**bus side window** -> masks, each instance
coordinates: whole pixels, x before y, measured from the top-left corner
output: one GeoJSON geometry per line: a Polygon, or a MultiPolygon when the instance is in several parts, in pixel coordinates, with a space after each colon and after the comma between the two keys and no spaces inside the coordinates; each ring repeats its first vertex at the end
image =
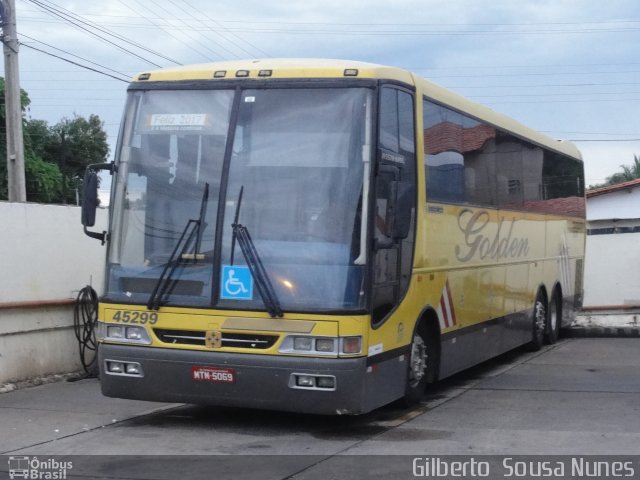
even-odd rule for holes
{"type": "Polygon", "coordinates": [[[465,166],[463,154],[462,118],[460,114],[450,111],[432,103],[423,101],[423,117],[424,129],[423,134],[425,145],[424,163],[426,183],[427,200],[444,202],[461,203],[465,200],[465,166]]]}

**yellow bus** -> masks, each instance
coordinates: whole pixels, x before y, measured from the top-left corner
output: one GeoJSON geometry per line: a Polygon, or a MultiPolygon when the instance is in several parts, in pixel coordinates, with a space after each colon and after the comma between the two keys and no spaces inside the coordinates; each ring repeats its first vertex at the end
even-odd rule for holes
{"type": "Polygon", "coordinates": [[[581,300],[585,226],[583,165],[578,150],[570,143],[553,140],[406,71],[357,61],[313,60],[255,60],[196,65],[141,73],[131,82],[114,163],[91,166],[85,178],[83,221],[86,233],[107,243],[106,279],[99,306],[99,361],[102,392],[110,397],[333,414],[361,414],[401,398],[417,403],[427,385],[526,343],[535,349],[555,340],[581,300]],[[89,231],[94,224],[97,171],[107,168],[113,175],[108,232],[89,231]]]}

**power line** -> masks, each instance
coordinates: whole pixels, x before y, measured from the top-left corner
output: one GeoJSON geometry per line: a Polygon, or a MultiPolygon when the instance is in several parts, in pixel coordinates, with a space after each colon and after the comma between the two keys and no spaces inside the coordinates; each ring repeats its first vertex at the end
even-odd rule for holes
{"type": "Polygon", "coordinates": [[[600,132],[593,132],[571,131],[556,131],[558,130],[550,131],[545,131],[541,130],[541,133],[554,134],[570,134],[593,135],[607,135],[617,136],[619,135],[630,136],[632,135],[637,137],[638,133],[622,133],[600,132]]]}
{"type": "Polygon", "coordinates": [[[527,88],[550,87],[581,87],[604,86],[617,86],[640,85],[640,82],[594,82],[592,83],[578,83],[556,84],[531,84],[509,85],[483,85],[479,86],[477,85],[473,86],[465,85],[450,85],[446,88],[474,89],[501,88],[527,88]]]}
{"type": "Polygon", "coordinates": [[[151,61],[132,51],[127,49],[79,24],[75,21],[61,13],[59,13],[54,9],[44,4],[37,0],[27,0],[51,15],[58,17],[77,28],[84,31],[98,39],[113,46],[118,49],[126,53],[142,60],[150,64],[160,68],[161,66],[151,61]]]}
{"type": "MultiPolygon", "coordinates": [[[[225,58],[218,52],[210,48],[199,40],[198,38],[191,35],[189,31],[192,31],[192,26],[187,23],[183,20],[175,19],[179,21],[189,28],[189,30],[186,30],[183,34],[194,41],[194,42],[213,54],[214,55],[223,59],[225,58]]],[[[147,0],[159,8],[171,15],[171,12],[154,0],[147,0]]],[[[235,56],[236,55],[227,50],[231,54],[235,56]]],[[[214,43],[219,44],[214,39],[214,43]]],[[[222,48],[226,50],[223,46],[222,48]]]]}
{"type": "Polygon", "coordinates": [[[640,24],[640,19],[634,20],[608,20],[580,22],[526,22],[504,23],[489,23],[477,22],[462,23],[450,22],[444,23],[422,22],[403,22],[391,23],[377,22],[363,23],[335,22],[315,22],[277,21],[263,20],[249,21],[240,19],[238,20],[223,20],[224,23],[261,24],[298,25],[354,26],[420,26],[424,27],[445,26],[460,26],[464,27],[473,26],[535,26],[558,25],[581,25],[604,24],[620,24],[636,23],[640,24]]]}
{"type": "Polygon", "coordinates": [[[128,76],[123,73],[106,66],[100,64],[70,52],[41,41],[35,38],[25,34],[19,33],[20,36],[24,37],[43,45],[54,49],[69,55],[105,69],[122,76],[126,78],[128,76]]]}
{"type": "Polygon", "coordinates": [[[480,77],[484,78],[489,77],[515,77],[540,76],[583,75],[619,74],[636,73],[640,73],[640,70],[626,70],[622,71],[600,71],[578,72],[564,72],[542,73],[538,72],[522,73],[489,74],[461,75],[432,75],[428,76],[429,79],[454,78],[476,78],[480,77]]]}
{"type": "Polygon", "coordinates": [[[456,65],[445,67],[400,67],[412,71],[423,71],[459,69],[470,69],[474,70],[489,69],[496,69],[525,68],[557,68],[592,67],[619,66],[640,65],[640,62],[627,62],[623,63],[593,63],[571,64],[548,64],[526,65],[489,65],[485,64],[481,65],[456,65]]]}
{"type": "Polygon", "coordinates": [[[447,36],[485,36],[534,35],[561,35],[584,34],[615,33],[623,33],[638,32],[640,28],[598,29],[562,30],[530,30],[526,31],[504,30],[469,30],[465,31],[447,30],[436,31],[422,30],[406,30],[402,31],[386,30],[361,30],[347,29],[343,30],[335,29],[318,29],[314,30],[307,28],[303,29],[269,28],[243,26],[241,27],[228,28],[228,31],[241,32],[248,32],[270,34],[311,35],[338,36],[447,36]]]}
{"type": "Polygon", "coordinates": [[[515,94],[487,95],[481,95],[473,96],[474,99],[504,98],[515,97],[515,98],[526,97],[554,97],[577,96],[609,95],[631,95],[640,94],[640,91],[620,91],[618,92],[581,92],[571,93],[573,92],[565,93],[547,93],[529,94],[525,93],[515,94]]]}
{"type": "MultiPolygon", "coordinates": [[[[521,26],[582,25],[623,24],[633,24],[640,23],[640,19],[610,20],[585,21],[581,22],[472,22],[467,23],[457,22],[381,22],[361,23],[347,22],[318,22],[274,21],[264,20],[248,21],[245,19],[226,19],[219,22],[228,23],[276,24],[295,25],[314,25],[347,26],[420,26],[424,27],[453,26],[521,26]]],[[[86,13],[82,15],[89,16],[107,18],[122,18],[137,19],[137,17],[121,15],[86,13]]],[[[166,17],[157,16],[149,18],[157,20],[166,20],[166,17]]]]}
{"type": "MultiPolygon", "coordinates": [[[[135,9],[129,4],[121,0],[118,1],[127,8],[135,13],[140,17],[148,21],[149,23],[153,24],[156,28],[161,30],[179,42],[186,46],[191,50],[195,52],[199,55],[204,57],[205,59],[210,60],[206,54],[204,54],[193,47],[179,38],[169,31],[165,29],[162,25],[157,24],[141,13],[135,9]]],[[[136,1],[140,7],[141,6],[147,10],[149,10],[148,8],[136,1]]]]}
{"type": "Polygon", "coordinates": [[[102,75],[107,76],[125,83],[128,83],[128,81],[110,74],[103,71],[98,70],[88,66],[84,65],[78,63],[60,56],[40,49],[28,44],[21,44],[28,48],[62,60],[66,62],[102,75]]]}
{"type": "MultiPolygon", "coordinates": [[[[212,37],[207,35],[212,29],[208,28],[204,22],[201,19],[194,16],[183,8],[174,3],[173,6],[186,14],[191,16],[192,19],[198,22],[206,28],[205,33],[205,38],[209,39],[219,47],[231,55],[236,58],[240,58],[240,56],[236,53],[227,48],[221,43],[217,40],[212,37]]],[[[177,19],[186,25],[189,25],[185,21],[176,17],[176,21],[177,19]]]]}
{"type": "MultiPolygon", "coordinates": [[[[506,22],[502,23],[474,22],[467,23],[447,22],[442,23],[432,22],[400,22],[392,23],[378,22],[364,23],[342,22],[321,22],[271,21],[265,20],[248,22],[242,19],[229,19],[220,21],[224,23],[252,23],[275,24],[315,25],[363,26],[361,25],[386,26],[425,26],[429,27],[438,26],[529,26],[552,25],[578,25],[619,24],[640,23],[640,19],[610,20],[587,21],[581,22],[506,22]]],[[[90,16],[113,18],[138,18],[133,16],[121,15],[94,14],[84,14],[90,16]]],[[[163,17],[154,17],[157,19],[163,19],[163,17]]]]}
{"type": "MultiPolygon", "coordinates": [[[[306,28],[300,29],[245,27],[225,27],[226,31],[230,33],[236,32],[270,34],[311,35],[340,36],[447,36],[491,36],[566,35],[600,34],[605,33],[633,33],[638,32],[639,28],[613,29],[553,30],[532,30],[526,31],[504,30],[469,30],[465,31],[447,30],[438,31],[414,30],[395,31],[391,30],[339,30],[335,29],[329,30],[318,29],[313,30],[306,28]]],[[[111,26],[138,29],[147,29],[154,28],[144,24],[122,23],[107,23],[111,26]]],[[[190,25],[183,27],[173,26],[174,30],[202,31],[209,29],[190,25]]],[[[31,21],[46,23],[58,23],[50,20],[27,18],[31,21]]],[[[145,17],[151,23],[155,23],[149,17],[145,17]]]]}
{"type": "Polygon", "coordinates": [[[636,138],[634,139],[569,139],[569,141],[576,142],[635,142],[640,141],[640,138],[636,138]]]}
{"type": "Polygon", "coordinates": [[[487,102],[488,105],[496,105],[500,104],[504,105],[519,104],[529,104],[552,103],[604,103],[609,102],[613,103],[618,102],[640,102],[640,98],[628,98],[624,99],[596,99],[586,100],[582,99],[564,100],[539,100],[517,101],[495,101],[487,102]]]}
{"type": "Polygon", "coordinates": [[[105,28],[98,24],[87,20],[81,16],[69,10],[57,5],[49,0],[38,0],[45,3],[55,10],[75,19],[77,21],[97,30],[112,36],[122,41],[138,48],[175,64],[182,65],[180,62],[165,55],[164,54],[132,40],[111,30],[105,28]]]}
{"type": "MultiPolygon", "coordinates": [[[[248,45],[253,48],[262,55],[269,57],[270,55],[265,51],[227,29],[222,22],[216,20],[207,14],[206,12],[197,10],[189,1],[183,0],[183,2],[200,15],[201,15],[208,19],[212,22],[217,26],[223,29],[227,32],[232,36],[238,39],[242,42],[248,45]]],[[[237,44],[232,40],[228,39],[227,37],[223,36],[229,42],[251,56],[253,55],[241,46],[237,44]]],[[[206,25],[204,21],[200,20],[201,24],[206,25]]],[[[223,35],[219,33],[221,36],[223,35]]]]}

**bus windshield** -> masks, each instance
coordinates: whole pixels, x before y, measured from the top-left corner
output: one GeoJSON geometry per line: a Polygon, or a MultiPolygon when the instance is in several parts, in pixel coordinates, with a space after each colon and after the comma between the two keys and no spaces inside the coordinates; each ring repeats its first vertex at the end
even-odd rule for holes
{"type": "Polygon", "coordinates": [[[146,304],[152,292],[162,291],[154,301],[158,305],[211,307],[238,310],[265,310],[265,304],[254,281],[249,262],[235,245],[233,224],[236,219],[250,234],[253,246],[283,311],[352,311],[365,309],[366,299],[364,284],[366,253],[361,241],[363,198],[367,190],[371,129],[371,91],[364,88],[300,88],[133,91],[130,95],[121,142],[112,211],[106,298],[113,301],[146,304]],[[190,239],[184,238],[190,220],[195,226],[190,239]],[[237,204],[242,189],[242,203],[237,204]]]}

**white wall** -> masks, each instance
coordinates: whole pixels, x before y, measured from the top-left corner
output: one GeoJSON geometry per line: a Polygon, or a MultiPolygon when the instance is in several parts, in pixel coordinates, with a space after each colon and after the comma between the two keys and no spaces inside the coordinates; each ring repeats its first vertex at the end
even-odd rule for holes
{"type": "Polygon", "coordinates": [[[587,198],[587,221],[618,219],[633,219],[640,218],[640,187],[636,187],[631,190],[625,190],[608,193],[587,198]]]}
{"type": "Polygon", "coordinates": [[[640,305],[640,253],[640,233],[627,233],[625,234],[599,235],[591,235],[587,237],[584,285],[584,308],[626,305],[640,305]]]}
{"type": "MultiPolygon", "coordinates": [[[[79,207],[0,202],[0,215],[3,227],[0,231],[0,377],[0,383],[53,373],[74,371],[81,368],[77,344],[73,330],[73,306],[71,300],[75,298],[79,289],[90,283],[99,293],[102,289],[106,249],[99,242],[84,235],[80,221],[79,207]]],[[[95,230],[106,230],[107,212],[99,209],[95,230]]]]}
{"type": "MultiPolygon", "coordinates": [[[[640,266],[640,233],[615,233],[591,235],[587,236],[586,247],[584,285],[584,306],[586,311],[591,307],[601,307],[640,306],[640,266]]],[[[588,230],[594,230],[615,227],[640,227],[640,186],[632,189],[611,192],[587,198],[587,210],[588,230]]]]}

